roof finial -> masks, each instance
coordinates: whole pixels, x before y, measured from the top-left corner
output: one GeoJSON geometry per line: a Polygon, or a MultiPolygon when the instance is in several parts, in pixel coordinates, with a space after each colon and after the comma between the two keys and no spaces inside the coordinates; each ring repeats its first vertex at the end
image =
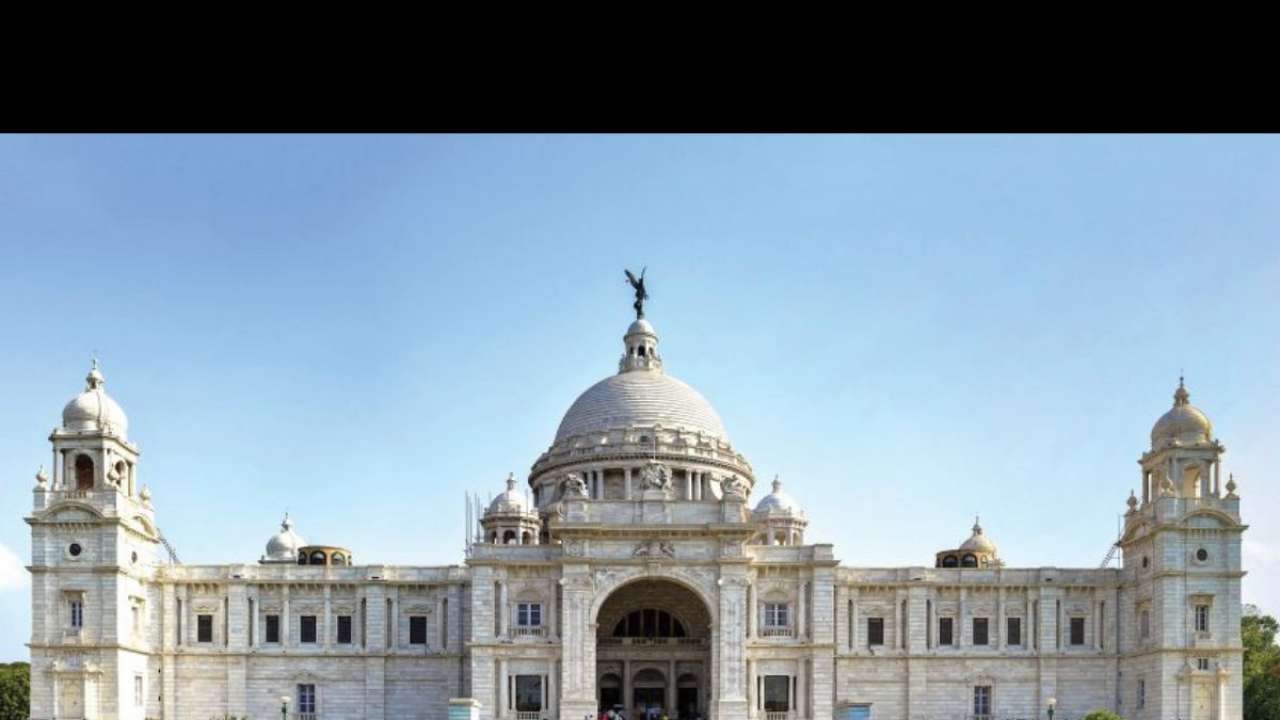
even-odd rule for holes
{"type": "Polygon", "coordinates": [[[1189,400],[1189,393],[1185,387],[1184,377],[1182,372],[1180,369],[1179,384],[1174,396],[1175,402],[1175,407],[1188,404],[1189,400]]]}
{"type": "Polygon", "coordinates": [[[286,510],[281,523],[281,527],[282,531],[289,531],[293,528],[293,524],[289,517],[288,511],[286,510]]]}
{"type": "Polygon", "coordinates": [[[637,319],[644,319],[643,303],[649,296],[645,287],[645,274],[647,266],[642,269],[642,274],[638,278],[628,270],[624,269],[627,280],[633,288],[635,292],[635,300],[633,304],[637,319]]]}
{"type": "Polygon", "coordinates": [[[516,482],[513,472],[509,472],[508,477],[506,480],[506,485],[509,492],[515,489],[516,482]]]}
{"type": "Polygon", "coordinates": [[[105,382],[105,378],[101,372],[99,367],[99,363],[96,352],[95,352],[92,358],[91,369],[86,377],[86,389],[91,390],[95,390],[101,387],[105,382]]]}
{"type": "Polygon", "coordinates": [[[778,474],[776,474],[772,482],[772,489],[774,493],[778,493],[781,488],[782,484],[778,474]]]}
{"type": "Polygon", "coordinates": [[[983,530],[980,524],[980,518],[978,514],[975,514],[975,521],[974,525],[972,529],[975,534],[982,534],[983,530]]]}

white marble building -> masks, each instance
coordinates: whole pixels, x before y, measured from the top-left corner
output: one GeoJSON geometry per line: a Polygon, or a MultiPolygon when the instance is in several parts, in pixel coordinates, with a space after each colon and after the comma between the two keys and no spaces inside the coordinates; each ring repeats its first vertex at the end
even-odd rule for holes
{"type": "Polygon", "coordinates": [[[139,448],[128,440],[128,422],[96,366],[52,433],[53,474],[38,474],[32,512],[32,718],[206,719],[229,714],[269,720],[286,711],[292,720],[445,718],[452,698],[470,698],[484,720],[582,720],[618,704],[633,718],[651,706],[674,717],[728,720],[1042,718],[1052,703],[1060,720],[1108,707],[1131,719],[1241,720],[1241,519],[1233,482],[1220,483],[1221,445],[1181,384],[1141,458],[1141,490],[1128,499],[1120,568],[1007,567],[980,526],[959,546],[912,568],[842,566],[832,545],[809,542],[804,511],[778,482],[759,482],[707,399],[665,372],[654,327],[641,318],[628,327],[618,371],[585,391],[567,411],[548,450],[532,466],[526,489],[514,479],[479,516],[464,566],[418,567],[359,564],[345,547],[306,544],[287,519],[261,556],[217,565],[183,565],[166,550],[148,490],[138,483],[139,448]]]}

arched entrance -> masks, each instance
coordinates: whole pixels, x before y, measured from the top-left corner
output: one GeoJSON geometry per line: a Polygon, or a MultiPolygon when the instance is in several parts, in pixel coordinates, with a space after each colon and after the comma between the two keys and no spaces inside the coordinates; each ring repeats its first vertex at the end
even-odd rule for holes
{"type": "Polygon", "coordinates": [[[672,580],[646,578],[620,586],[605,599],[597,615],[596,682],[598,706],[601,711],[620,706],[629,720],[643,720],[647,717],[665,715],[673,720],[707,716],[709,706],[711,631],[711,612],[695,592],[672,580]]]}

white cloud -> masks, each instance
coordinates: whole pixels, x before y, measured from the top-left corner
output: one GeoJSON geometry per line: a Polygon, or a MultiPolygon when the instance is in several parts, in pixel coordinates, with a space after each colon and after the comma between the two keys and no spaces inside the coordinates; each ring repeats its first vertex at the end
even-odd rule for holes
{"type": "Polygon", "coordinates": [[[19,590],[27,587],[29,577],[23,562],[18,555],[5,546],[0,545],[0,591],[11,590],[19,590]]]}

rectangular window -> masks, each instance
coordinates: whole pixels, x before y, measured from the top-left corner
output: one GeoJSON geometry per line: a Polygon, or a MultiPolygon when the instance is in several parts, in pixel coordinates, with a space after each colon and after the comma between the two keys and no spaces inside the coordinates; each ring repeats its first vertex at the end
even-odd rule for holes
{"type": "Polygon", "coordinates": [[[939,619],[939,646],[950,646],[954,644],[954,620],[950,617],[944,617],[939,619]]]}
{"type": "Polygon", "coordinates": [[[1085,645],[1085,618],[1074,617],[1070,619],[1070,644],[1074,646],[1085,645]]]}
{"type": "Polygon", "coordinates": [[[515,680],[515,708],[517,712],[540,712],[542,708],[542,677],[538,675],[516,675],[515,680]]]}
{"type": "Polygon", "coordinates": [[[766,712],[787,712],[791,710],[790,697],[790,677],[783,675],[767,675],[763,677],[764,697],[764,708],[766,712]]]}
{"type": "Polygon", "coordinates": [[[764,603],[764,627],[772,629],[782,629],[789,627],[789,606],[785,603],[764,603]]]}
{"type": "Polygon", "coordinates": [[[280,643],[280,616],[273,614],[265,617],[266,624],[265,631],[265,642],[270,643],[280,643]]]}
{"type": "Polygon", "coordinates": [[[1195,631],[1206,633],[1209,631],[1209,605],[1195,605],[1195,631]]]}
{"type": "Polygon", "coordinates": [[[135,673],[133,686],[135,706],[140,707],[144,705],[144,695],[143,676],[135,673]]]}
{"type": "Polygon", "coordinates": [[[317,712],[316,707],[316,693],[314,684],[297,684],[297,712],[300,714],[308,714],[313,715],[317,712]]]}
{"type": "Polygon", "coordinates": [[[426,644],[427,632],[427,618],[424,616],[417,615],[410,617],[410,644],[426,644]]]}
{"type": "Polygon", "coordinates": [[[1146,691],[1144,678],[1137,681],[1137,695],[1136,704],[1138,709],[1145,708],[1146,691]]]}
{"type": "Polygon", "coordinates": [[[989,645],[989,633],[988,618],[973,618],[972,623],[973,645],[989,645]]]}
{"type": "Polygon", "coordinates": [[[211,643],[213,640],[213,616],[210,614],[199,614],[197,617],[197,641],[201,643],[211,643]]]}
{"type": "Polygon", "coordinates": [[[138,636],[141,632],[141,609],[139,605],[135,604],[131,606],[131,623],[132,633],[138,636]]]}
{"type": "Polygon", "coordinates": [[[974,686],[974,694],[973,713],[978,718],[987,718],[991,716],[992,696],[992,690],[991,686],[974,686]]]}
{"type": "Polygon", "coordinates": [[[1015,646],[1021,645],[1022,641],[1021,636],[1021,618],[1015,617],[1007,617],[1007,633],[1006,637],[1008,645],[1015,646]]]}
{"type": "Polygon", "coordinates": [[[1210,670],[1210,658],[1197,658],[1197,669],[1202,671],[1206,671],[1210,670]]]}
{"type": "Polygon", "coordinates": [[[1140,614],[1140,636],[1142,639],[1146,639],[1150,637],[1150,611],[1143,609],[1140,614]]]}
{"type": "Polygon", "coordinates": [[[79,629],[83,627],[83,601],[77,598],[69,600],[69,620],[71,628],[79,629]]]}
{"type": "Polygon", "coordinates": [[[868,646],[884,645],[884,618],[868,618],[868,646]]]}
{"type": "Polygon", "coordinates": [[[300,617],[300,642],[305,643],[316,643],[317,639],[317,630],[316,615],[304,615],[300,617]]]}
{"type": "Polygon", "coordinates": [[[341,615],[337,617],[337,643],[342,644],[350,644],[352,641],[352,617],[348,615],[341,615]]]}
{"type": "Polygon", "coordinates": [[[522,602],[517,604],[517,625],[523,627],[540,627],[542,624],[542,605],[539,603],[526,603],[522,602]]]}

